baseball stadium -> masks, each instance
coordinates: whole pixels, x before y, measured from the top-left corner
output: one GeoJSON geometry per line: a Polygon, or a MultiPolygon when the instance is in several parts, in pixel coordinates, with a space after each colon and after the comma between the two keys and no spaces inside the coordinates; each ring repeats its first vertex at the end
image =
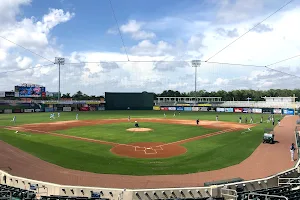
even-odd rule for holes
{"type": "MultiPolygon", "coordinates": [[[[105,31],[121,41],[122,49],[120,54],[93,53],[95,46],[78,40],[76,45],[69,41],[70,35],[56,41],[56,36],[70,28],[55,30],[51,29],[60,23],[71,23],[72,18],[83,13],[70,8],[76,5],[80,11],[84,6],[75,1],[68,4],[61,0],[62,9],[52,9],[40,19],[33,16],[33,10],[28,11],[22,6],[34,8],[50,7],[38,1],[3,5],[8,10],[19,13],[14,20],[18,25],[8,27],[21,27],[33,23],[26,30],[16,30],[14,36],[0,30],[0,90],[0,200],[9,200],[176,200],[300,200],[300,101],[300,95],[297,56],[281,57],[275,51],[268,50],[272,57],[264,60],[269,65],[255,65],[261,60],[260,55],[266,49],[256,50],[248,57],[233,57],[238,63],[210,61],[215,57],[247,39],[245,35],[259,38],[257,34],[278,30],[277,24],[285,24],[300,13],[296,2],[290,1],[278,6],[267,18],[259,17],[255,24],[251,20],[247,26],[248,31],[238,29],[226,32],[219,30],[215,32],[227,38],[225,42],[219,41],[219,49],[204,47],[206,43],[195,38],[197,34],[192,36],[184,48],[180,46],[181,51],[187,51],[181,57],[169,49],[167,39],[159,41],[157,49],[152,46],[151,39],[156,38],[162,29],[153,29],[153,22],[139,22],[130,19],[128,24],[119,23],[118,12],[122,17],[123,11],[133,12],[127,5],[108,0],[102,9],[112,12],[114,27],[105,31]],[[63,41],[70,47],[88,49],[88,53],[64,51],[54,45],[63,41]],[[46,41],[43,48],[29,42],[42,37],[38,34],[45,34],[46,41]],[[130,48],[125,45],[127,33],[134,41],[144,40],[130,48]],[[272,27],[263,24],[270,18],[283,12],[272,27]],[[29,40],[25,42],[17,38],[17,32],[29,40]],[[200,50],[187,45],[198,45],[199,40],[200,50]],[[48,55],[55,55],[53,59],[47,59],[48,55]],[[12,64],[8,65],[10,58],[14,58],[12,64]],[[25,19],[20,12],[23,8],[25,19]],[[38,57],[35,61],[30,55],[38,57]],[[37,26],[29,32],[31,26],[37,26]],[[251,64],[236,64],[245,62],[251,64]]],[[[166,21],[175,19],[166,18],[159,27],[166,27],[166,21]]],[[[201,9],[205,10],[207,5],[201,2],[201,9]]],[[[2,17],[8,24],[12,23],[0,15],[0,25],[2,17]]],[[[239,47],[235,52],[247,52],[239,47]]],[[[191,30],[182,24],[182,30],[191,30]]],[[[176,11],[178,2],[171,7],[176,11]]],[[[102,37],[103,46],[108,45],[102,37]]],[[[212,36],[213,40],[218,40],[218,36],[212,36]]],[[[178,13],[184,4],[180,3],[178,13]]],[[[136,5],[142,8],[150,5],[136,5]]],[[[85,24],[79,20],[76,25],[85,24]]],[[[281,39],[287,41],[291,44],[291,39],[281,39]]],[[[213,35],[210,28],[207,34],[213,35]]],[[[194,22],[192,27],[200,25],[194,22]]],[[[267,40],[268,35],[260,40],[267,40]]],[[[228,17],[227,13],[220,18],[228,17]]],[[[74,39],[78,33],[74,31],[74,39]]]]}

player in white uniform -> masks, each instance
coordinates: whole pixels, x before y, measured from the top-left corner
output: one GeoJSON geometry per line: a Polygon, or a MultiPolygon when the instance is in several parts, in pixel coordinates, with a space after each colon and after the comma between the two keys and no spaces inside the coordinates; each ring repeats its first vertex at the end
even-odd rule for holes
{"type": "Polygon", "coordinates": [[[173,117],[177,116],[176,115],[176,113],[174,111],[173,117]]]}
{"type": "Polygon", "coordinates": [[[130,121],[130,116],[128,116],[128,121],[130,121]]]}
{"type": "Polygon", "coordinates": [[[164,118],[166,118],[166,113],[164,113],[164,118]]]}
{"type": "Polygon", "coordinates": [[[253,117],[251,116],[250,121],[251,125],[253,122],[253,117]]]}
{"type": "Polygon", "coordinates": [[[15,115],[11,121],[14,123],[16,123],[16,117],[15,115]]]}
{"type": "Polygon", "coordinates": [[[216,121],[218,121],[218,115],[216,115],[216,121]]]}
{"type": "Polygon", "coordinates": [[[59,118],[60,117],[60,113],[58,111],[57,117],[59,118]]]}
{"type": "Polygon", "coordinates": [[[78,120],[78,114],[76,114],[76,120],[78,120]]]}

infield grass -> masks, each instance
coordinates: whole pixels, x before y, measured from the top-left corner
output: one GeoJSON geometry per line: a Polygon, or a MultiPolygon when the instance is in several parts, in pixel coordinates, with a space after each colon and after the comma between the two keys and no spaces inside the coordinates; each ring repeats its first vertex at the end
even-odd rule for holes
{"type": "MultiPolygon", "coordinates": [[[[16,134],[12,131],[4,129],[0,129],[0,139],[14,146],[46,161],[68,168],[99,173],[139,175],[174,174],[182,174],[219,169],[240,163],[250,155],[262,141],[263,131],[264,128],[271,128],[270,124],[263,123],[251,129],[253,130],[246,134],[241,134],[242,131],[231,132],[199,140],[193,141],[183,144],[188,150],[185,154],[175,157],[164,159],[136,159],[116,156],[110,152],[111,146],[102,144],[93,143],[43,134],[16,134]]],[[[144,117],[163,118],[163,112],[157,111],[129,111],[110,111],[102,112],[79,112],[79,119],[84,119],[127,118],[128,114],[132,117],[144,117]]],[[[174,130],[181,129],[182,133],[188,131],[187,135],[177,134],[162,133],[155,137],[143,135],[147,141],[173,141],[175,134],[177,140],[197,134],[202,134],[210,129],[202,129],[198,127],[187,127],[186,125],[175,125],[163,124],[161,128],[167,130],[174,130]],[[194,128],[198,128],[200,132],[194,131],[194,128]],[[176,126],[182,127],[172,129],[176,126]]],[[[237,121],[239,116],[249,116],[249,114],[223,113],[208,113],[183,112],[177,118],[194,120],[198,118],[205,120],[215,120],[216,114],[218,114],[221,121],[237,121]]],[[[49,122],[49,113],[34,113],[32,114],[17,114],[17,124],[21,124],[45,122],[49,122]]],[[[124,138],[124,134],[120,134],[118,130],[128,126],[123,123],[119,125],[113,124],[115,133],[121,137],[123,142],[130,142],[139,141],[142,133],[136,133],[124,138]]],[[[9,125],[13,115],[0,115],[0,126],[9,125]]],[[[74,120],[76,113],[62,113],[60,120],[74,120]]],[[[93,134],[89,134],[90,137],[104,137],[108,140],[108,136],[99,136],[94,126],[93,134]]],[[[64,131],[71,131],[66,134],[83,134],[76,131],[82,127],[64,131]]],[[[255,121],[258,121],[262,115],[253,115],[255,121]]],[[[155,123],[148,123],[144,126],[159,126],[155,123]]],[[[173,112],[167,112],[167,117],[171,118],[173,112]]],[[[111,140],[119,141],[119,138],[111,138],[111,140]]],[[[101,127],[105,130],[110,130],[110,128],[101,127]]],[[[267,115],[264,115],[265,120],[267,115]]]]}

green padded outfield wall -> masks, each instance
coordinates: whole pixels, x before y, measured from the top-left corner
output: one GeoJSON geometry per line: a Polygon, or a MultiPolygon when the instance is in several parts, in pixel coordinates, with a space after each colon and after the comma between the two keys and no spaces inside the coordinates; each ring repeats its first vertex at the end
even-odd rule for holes
{"type": "Polygon", "coordinates": [[[141,93],[118,93],[106,92],[105,95],[105,102],[106,100],[105,109],[108,110],[128,110],[128,108],[131,110],[153,110],[154,94],[155,93],[149,93],[145,92],[141,93]]]}

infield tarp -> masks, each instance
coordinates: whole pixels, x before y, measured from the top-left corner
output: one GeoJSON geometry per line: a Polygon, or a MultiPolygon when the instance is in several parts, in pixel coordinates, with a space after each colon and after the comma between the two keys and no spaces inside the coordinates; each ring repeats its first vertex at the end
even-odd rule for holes
{"type": "Polygon", "coordinates": [[[141,93],[118,93],[106,92],[105,95],[106,104],[105,106],[106,110],[128,110],[128,108],[131,110],[153,110],[153,108],[154,94],[145,92],[141,93]]]}

